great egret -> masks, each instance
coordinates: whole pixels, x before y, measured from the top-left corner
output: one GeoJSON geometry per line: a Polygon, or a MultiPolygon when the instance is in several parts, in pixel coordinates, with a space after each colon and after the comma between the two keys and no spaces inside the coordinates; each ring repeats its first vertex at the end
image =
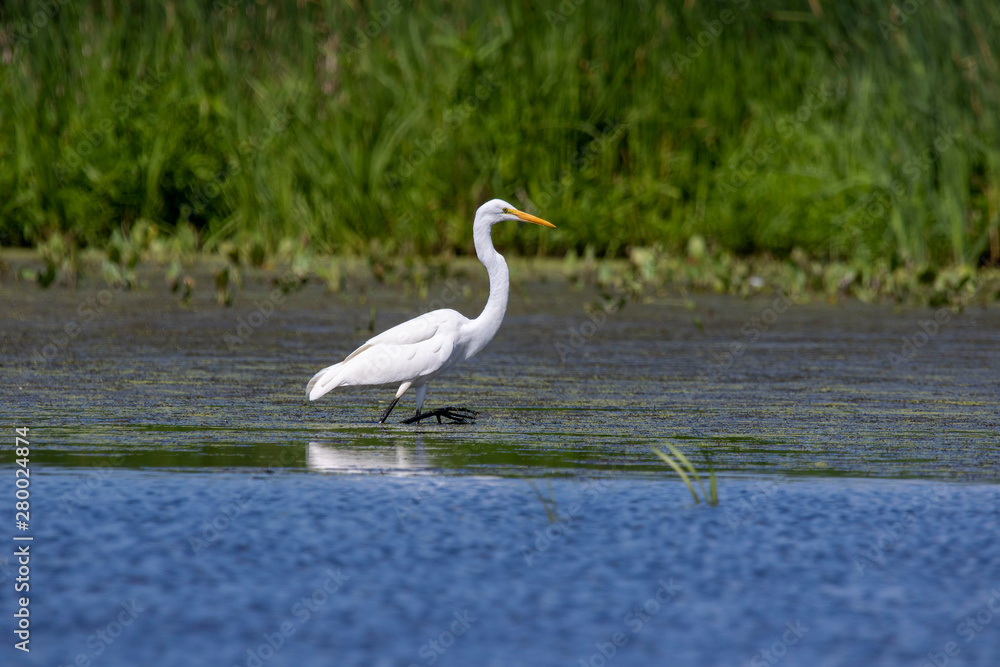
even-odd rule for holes
{"type": "Polygon", "coordinates": [[[470,320],[453,309],[435,310],[398,325],[369,340],[340,362],[317,372],[307,385],[308,399],[314,401],[336,388],[376,386],[400,382],[394,399],[382,415],[378,423],[383,423],[406,391],[413,387],[416,394],[416,414],[402,423],[412,423],[430,417],[444,417],[457,421],[466,421],[476,414],[463,409],[441,408],[425,413],[421,412],[429,383],[458,362],[471,358],[485,347],[495,336],[504,317],[509,295],[509,272],[504,258],[495,250],[490,237],[492,226],[503,221],[524,221],[548,227],[556,226],[542,219],[518,210],[510,204],[498,198],[485,203],[477,210],[473,227],[473,238],[478,257],[487,270],[491,282],[488,302],[479,317],[470,320]]]}

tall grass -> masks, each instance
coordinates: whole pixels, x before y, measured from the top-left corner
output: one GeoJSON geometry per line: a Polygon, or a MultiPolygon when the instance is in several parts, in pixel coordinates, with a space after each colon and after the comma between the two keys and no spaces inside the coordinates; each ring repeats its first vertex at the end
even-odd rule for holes
{"type": "Polygon", "coordinates": [[[815,3],[757,2],[680,2],[455,3],[442,0],[353,3],[166,0],[162,2],[4,2],[0,17],[0,244],[33,244],[59,231],[80,244],[102,246],[143,219],[168,234],[180,228],[210,248],[226,240],[272,252],[289,239],[327,251],[367,253],[374,239],[381,252],[471,252],[471,216],[482,200],[497,196],[542,213],[560,227],[544,234],[512,225],[496,229],[497,241],[526,253],[558,254],[591,246],[600,254],[621,255],[629,245],[679,248],[696,233],[721,250],[783,255],[798,247],[814,257],[900,264],[950,264],[997,258],[1000,207],[1000,6],[976,1],[910,3],[910,14],[888,2],[815,3]]]}

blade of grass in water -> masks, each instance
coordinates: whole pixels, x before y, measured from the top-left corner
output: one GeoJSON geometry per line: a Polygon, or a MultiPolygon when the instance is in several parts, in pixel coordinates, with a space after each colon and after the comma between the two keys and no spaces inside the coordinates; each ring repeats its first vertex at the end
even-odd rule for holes
{"type": "Polygon", "coordinates": [[[687,486],[694,499],[696,504],[700,503],[700,500],[688,476],[682,468],[666,453],[659,449],[653,448],[653,451],[673,469],[681,478],[687,486]]]}
{"type": "Polygon", "coordinates": [[[689,470],[700,487],[703,495],[708,498],[705,488],[695,468],[688,458],[674,445],[668,442],[666,445],[674,456],[689,470]]]}
{"type": "Polygon", "coordinates": [[[664,444],[680,462],[680,464],[664,451],[655,447],[651,449],[678,474],[687,486],[697,504],[701,502],[687,472],[693,477],[700,487],[707,504],[714,507],[718,505],[718,496],[716,478],[713,468],[709,460],[709,474],[710,484],[707,492],[695,468],[688,458],[674,445],[668,442],[664,444]]]}

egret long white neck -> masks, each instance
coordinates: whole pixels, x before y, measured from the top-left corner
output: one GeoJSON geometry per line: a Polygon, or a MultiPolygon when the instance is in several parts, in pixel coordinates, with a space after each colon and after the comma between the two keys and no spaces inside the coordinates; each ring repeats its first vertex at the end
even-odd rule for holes
{"type": "Polygon", "coordinates": [[[490,234],[491,226],[487,224],[476,224],[474,228],[474,239],[477,255],[486,268],[490,279],[490,289],[488,301],[479,317],[471,322],[476,334],[469,356],[476,353],[492,339],[499,329],[507,307],[509,294],[509,271],[503,256],[498,253],[493,246],[490,234]]]}

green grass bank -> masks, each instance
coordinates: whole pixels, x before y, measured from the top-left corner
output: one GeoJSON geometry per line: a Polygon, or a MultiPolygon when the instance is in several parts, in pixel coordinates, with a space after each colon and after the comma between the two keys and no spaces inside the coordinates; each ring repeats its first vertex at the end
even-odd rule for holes
{"type": "Polygon", "coordinates": [[[607,2],[589,1],[467,3],[442,1],[325,2],[173,1],[143,3],[50,0],[4,3],[0,13],[0,246],[62,245],[105,250],[147,244],[148,235],[257,264],[292,247],[326,254],[440,256],[471,253],[471,220],[476,207],[491,196],[507,199],[556,223],[557,231],[506,225],[495,230],[497,244],[525,255],[630,257],[636,247],[663,254],[772,257],[792,265],[840,264],[859,274],[987,264],[1000,261],[1000,5],[971,0],[903,2],[607,2]]]}

